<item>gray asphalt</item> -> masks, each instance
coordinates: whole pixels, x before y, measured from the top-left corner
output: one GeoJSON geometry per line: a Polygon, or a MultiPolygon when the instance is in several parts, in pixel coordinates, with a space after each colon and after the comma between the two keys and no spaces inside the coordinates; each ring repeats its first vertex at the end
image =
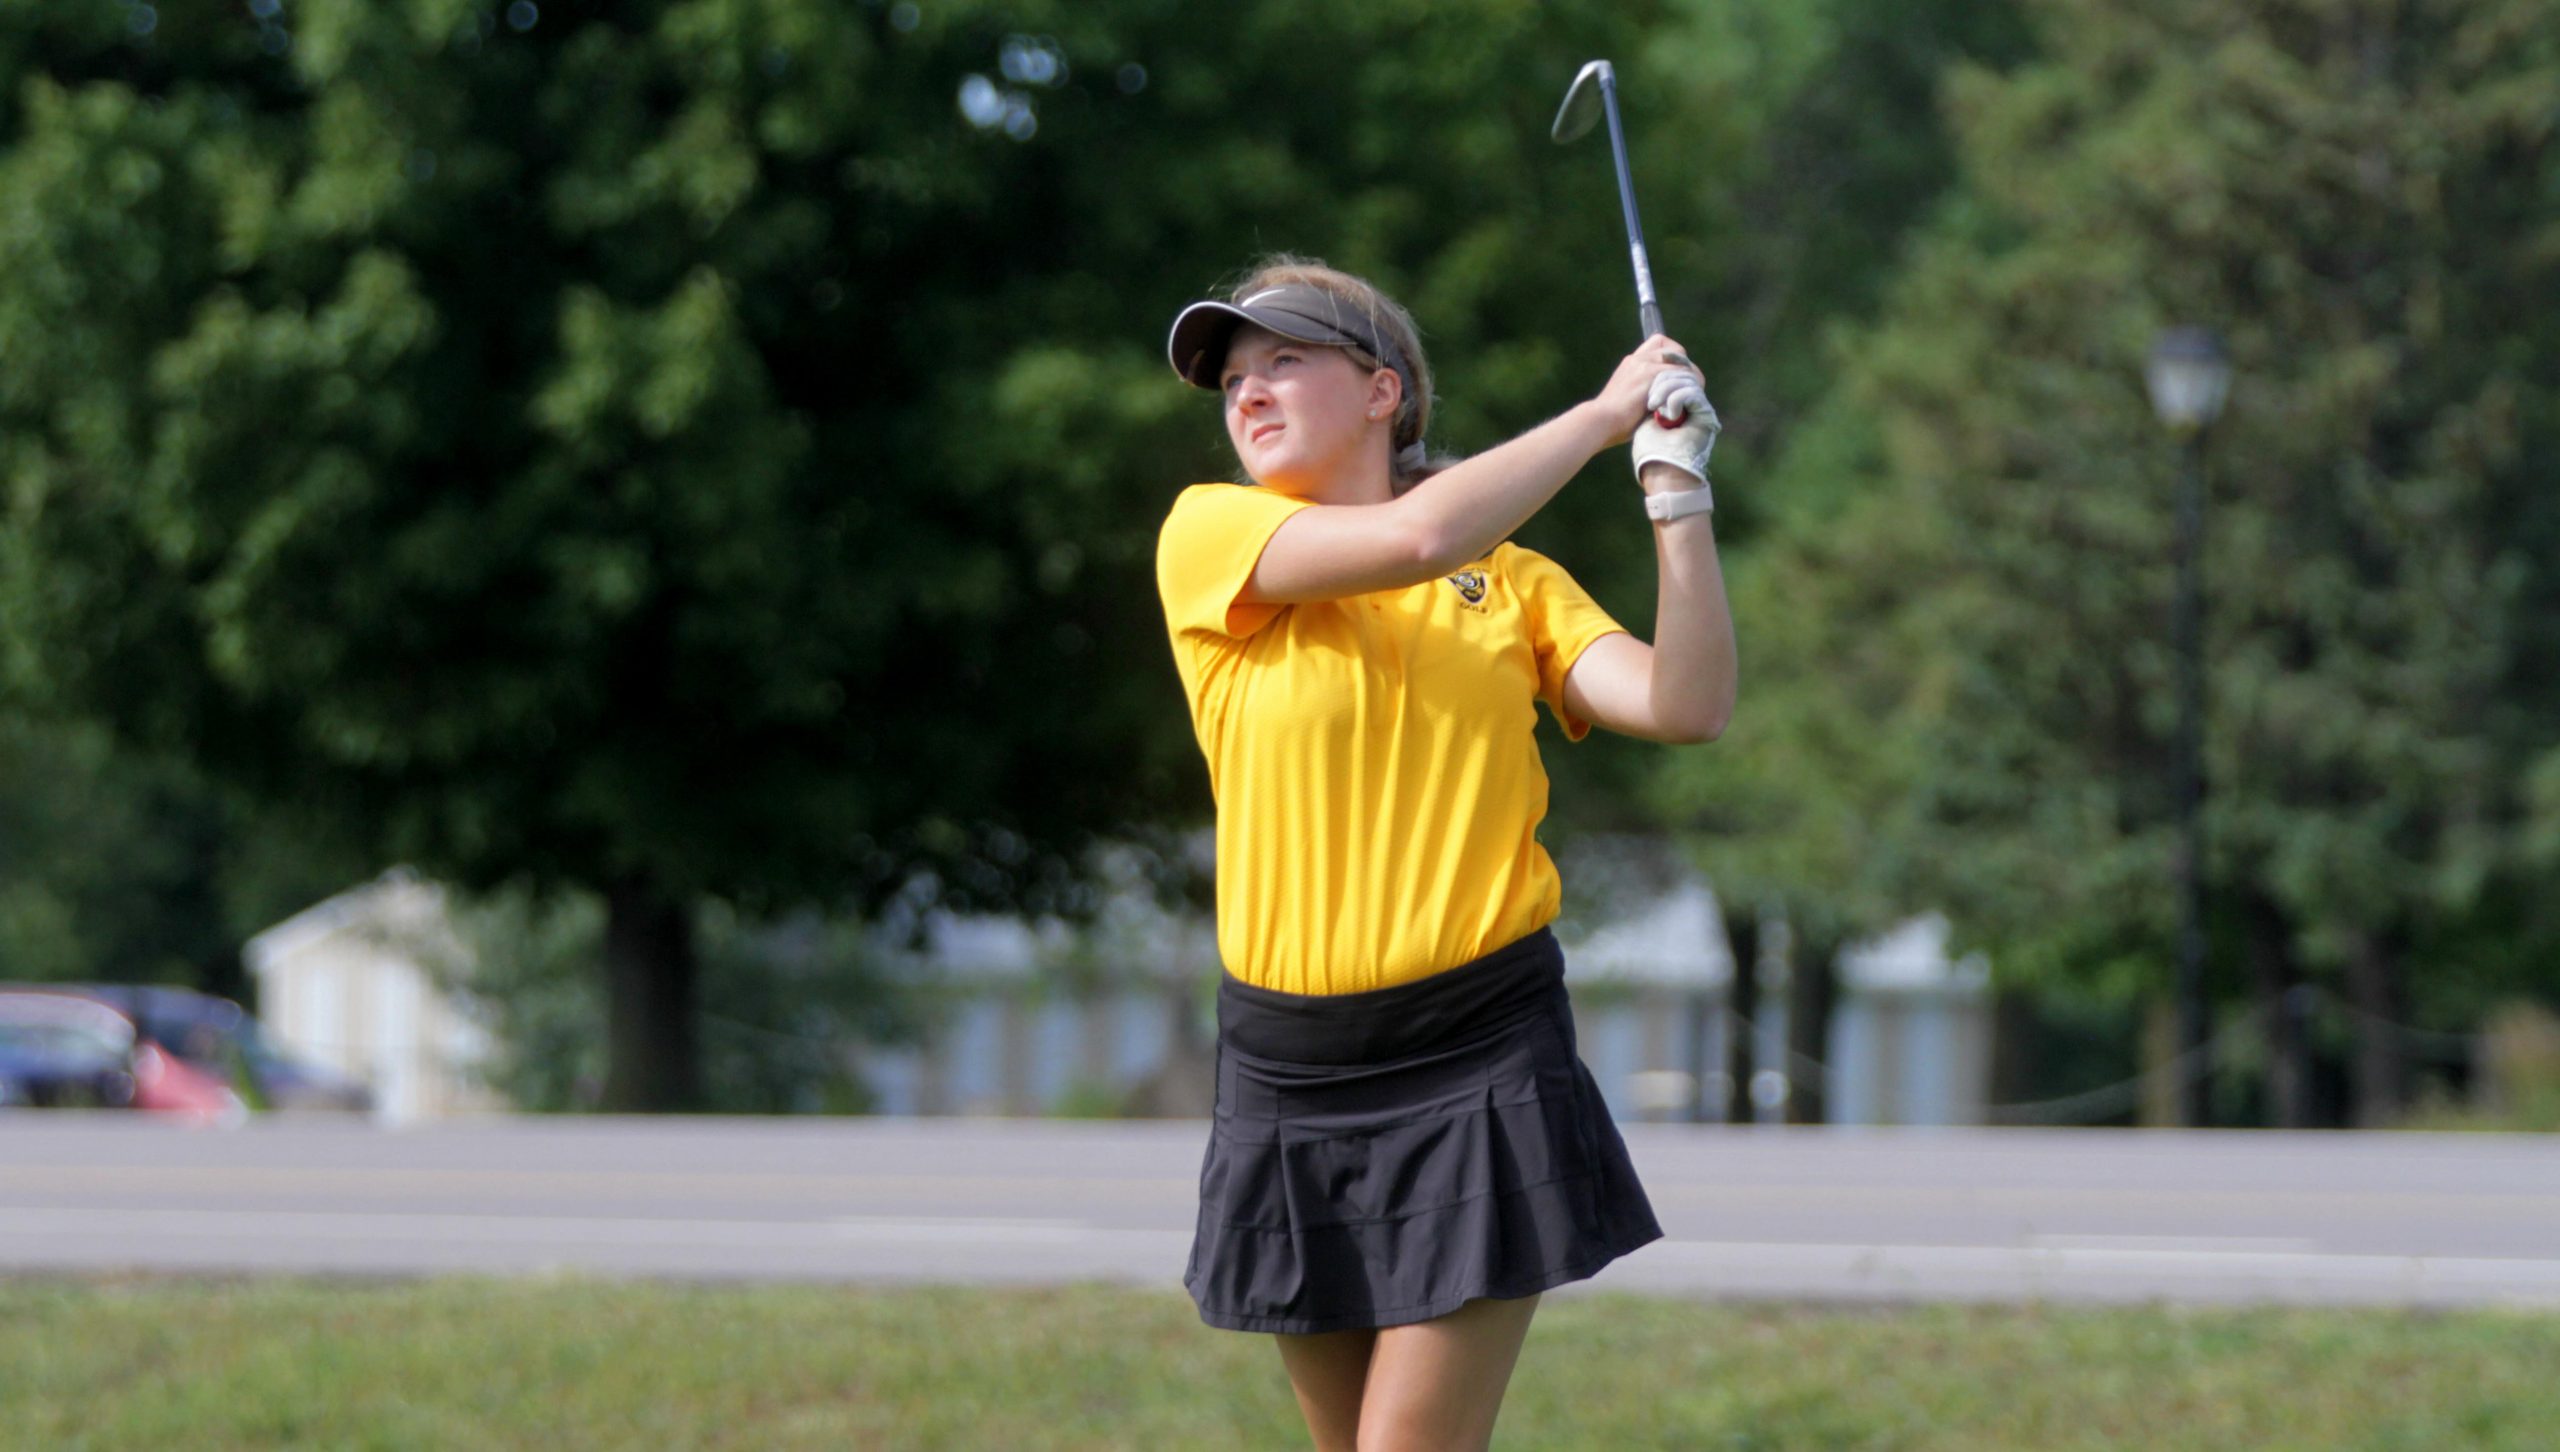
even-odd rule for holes
{"type": "MultiPolygon", "coordinates": [[[[1125,1283],[1176,1288],[1186,1258],[1204,1124],[961,1120],[494,1118],[399,1130],[314,1120],[261,1120],[233,1130],[185,1129],[112,1114],[0,1113],[0,1271],[412,1275],[457,1272],[836,1282],[1125,1283]]],[[[2009,1130],[1897,1131],[1629,1126],[1626,1134],[1667,1234],[1580,1288],[1705,1297],[1872,1301],[2106,1301],[2560,1307],[2560,1137],[2009,1130]]]]}

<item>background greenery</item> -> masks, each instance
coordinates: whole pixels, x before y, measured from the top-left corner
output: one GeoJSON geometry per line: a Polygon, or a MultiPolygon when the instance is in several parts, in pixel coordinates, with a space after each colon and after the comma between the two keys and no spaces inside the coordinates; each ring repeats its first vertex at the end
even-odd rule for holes
{"type": "MultiPolygon", "coordinates": [[[[1618,741],[1555,750],[1557,833],[1667,836],[1714,873],[1744,941],[1782,912],[1814,1026],[1830,948],[1919,907],[1943,906],[2058,1042],[2128,1045],[2168,978],[2168,502],[2173,455],[2141,396],[2140,356],[2164,323],[2210,322],[2229,337],[2240,377],[2210,454],[2208,732],[2214,997],[2230,1021],[2332,1005],[2265,1073],[2325,1094],[2226,1093],[2227,1119],[2389,1121],[2427,1091],[2400,1025],[2466,1033],[2504,1003],[2559,993],[2560,499],[2547,485],[2560,335],[2546,307],[2560,262],[2560,0],[1653,0],[1335,0],[1246,8],[1021,0],[264,0],[209,6],[54,0],[0,17],[0,976],[167,978],[237,992],[243,934],[395,860],[488,895],[533,962],[602,961],[588,985],[524,970],[529,1103],[854,1105],[852,1085],[763,1083],[717,1021],[893,1032],[842,952],[742,978],[733,947],[812,920],[844,934],[921,875],[952,902],[1073,911],[1092,845],[1180,831],[1208,810],[1150,586],[1153,531],[1177,486],[1227,469],[1214,414],[1166,375],[1157,341],[1171,312],[1270,248],[1311,252],[1376,277],[1417,311],[1441,372],[1443,444],[1479,448],[1573,402],[1634,338],[1608,166],[1596,146],[1556,151],[1545,124],[1582,59],[1616,58],[1665,306],[1727,418],[1718,516],[1744,649],[1744,706],[1722,743],[1678,754],[1618,741]]],[[[1651,544],[1607,458],[1525,531],[1628,621],[1650,619],[1651,544]]],[[[1162,891],[1201,894],[1169,854],[1162,891]]],[[[2043,1077],[2120,1067],[2097,1051],[2043,1077]]]]}

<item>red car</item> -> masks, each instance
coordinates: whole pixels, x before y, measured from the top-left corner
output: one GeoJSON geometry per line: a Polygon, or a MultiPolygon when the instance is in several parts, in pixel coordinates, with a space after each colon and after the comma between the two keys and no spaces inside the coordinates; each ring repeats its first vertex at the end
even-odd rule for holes
{"type": "Polygon", "coordinates": [[[201,1124],[234,1125],[246,1118],[246,1104],[227,1084],[177,1058],[137,1029],[131,1017],[85,996],[37,991],[0,991],[0,1106],[130,1108],[201,1124]]]}

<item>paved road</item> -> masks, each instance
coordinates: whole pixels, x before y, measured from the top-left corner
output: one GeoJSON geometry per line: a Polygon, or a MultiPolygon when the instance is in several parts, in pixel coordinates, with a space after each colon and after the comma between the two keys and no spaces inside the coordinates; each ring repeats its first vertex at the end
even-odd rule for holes
{"type": "MultiPolygon", "coordinates": [[[[176,1129],[118,1115],[0,1113],[0,1271],[146,1270],[410,1275],[454,1271],[833,1281],[1128,1282],[1175,1287],[1187,1250],[1203,1124],[920,1120],[496,1119],[405,1130],[277,1119],[230,1131],[176,1129]]],[[[1600,1289],[1726,1297],[2537,1305],[2560,1308],[2560,1137],[2066,1131],[1841,1131],[1631,1126],[1627,1136],[1668,1234],[1590,1283],[1600,1289]]]]}

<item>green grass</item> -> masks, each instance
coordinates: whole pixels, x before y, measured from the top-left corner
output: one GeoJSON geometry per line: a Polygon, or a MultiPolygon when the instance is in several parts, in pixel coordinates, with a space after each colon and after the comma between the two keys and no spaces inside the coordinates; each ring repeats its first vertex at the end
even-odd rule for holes
{"type": "MultiPolygon", "coordinates": [[[[1205,1330],[1180,1294],[1096,1288],[1035,1292],[676,1287],[569,1280],[406,1283],[0,1280],[0,1445],[13,1449],[519,1448],[1292,1449],[1306,1444],[1269,1338],[1205,1330]]],[[[1575,1297],[1542,1308],[1502,1418],[1499,1448],[2071,1452],[2075,1449],[2548,1449],[2560,1443],[2560,1316],[2025,1308],[1862,1311],[1575,1297]]]]}

